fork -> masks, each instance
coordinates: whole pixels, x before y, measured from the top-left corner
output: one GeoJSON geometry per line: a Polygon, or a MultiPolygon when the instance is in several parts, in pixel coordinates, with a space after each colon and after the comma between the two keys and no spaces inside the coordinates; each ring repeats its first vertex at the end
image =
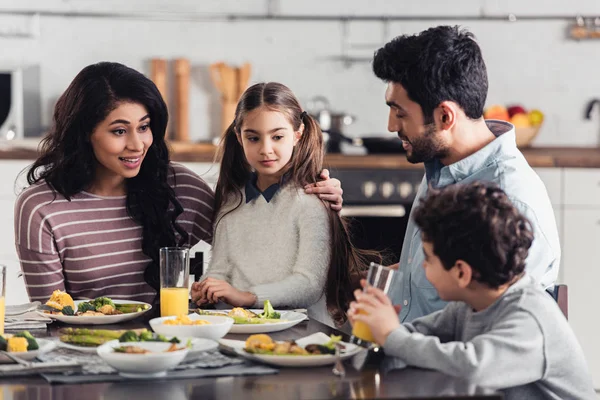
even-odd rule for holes
{"type": "Polygon", "coordinates": [[[340,354],[340,346],[336,342],[335,347],[335,354],[336,360],[334,366],[332,370],[333,374],[340,377],[340,378],[344,378],[345,374],[345,370],[340,354]]]}

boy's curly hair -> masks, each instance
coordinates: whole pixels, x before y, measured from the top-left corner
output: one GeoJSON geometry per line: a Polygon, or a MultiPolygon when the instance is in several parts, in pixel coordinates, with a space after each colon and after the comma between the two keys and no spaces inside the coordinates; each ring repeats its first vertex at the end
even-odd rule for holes
{"type": "Polygon", "coordinates": [[[458,260],[463,260],[473,268],[473,278],[494,288],[511,281],[516,276],[523,272],[528,252],[533,240],[533,233],[530,222],[517,210],[503,190],[493,183],[475,182],[467,185],[457,184],[438,190],[432,188],[426,197],[414,211],[414,220],[422,232],[423,241],[432,243],[434,252],[440,259],[445,269],[450,270],[458,260]]]}

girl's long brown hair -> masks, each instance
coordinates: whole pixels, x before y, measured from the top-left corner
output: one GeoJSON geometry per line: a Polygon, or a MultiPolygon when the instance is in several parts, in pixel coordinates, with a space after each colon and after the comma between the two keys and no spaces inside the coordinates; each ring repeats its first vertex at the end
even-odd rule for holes
{"type": "MultiPolygon", "coordinates": [[[[215,214],[235,196],[237,203],[233,208],[224,213],[222,217],[240,206],[243,198],[243,190],[252,172],[238,138],[244,118],[250,112],[260,107],[283,113],[297,132],[304,123],[304,130],[294,149],[291,159],[286,167],[286,183],[301,187],[311,183],[316,183],[323,168],[324,150],[323,135],[317,122],[309,115],[303,112],[298,100],[288,87],[279,83],[271,82],[256,84],[247,89],[243,94],[237,106],[234,120],[222,138],[219,152],[217,156],[220,160],[220,171],[215,195],[216,205],[215,214]]],[[[325,290],[327,308],[336,324],[341,325],[347,320],[346,311],[353,298],[353,290],[359,287],[359,279],[364,276],[369,261],[382,262],[381,256],[378,252],[359,250],[352,245],[348,222],[324,203],[328,211],[331,235],[331,256],[325,290]]]]}

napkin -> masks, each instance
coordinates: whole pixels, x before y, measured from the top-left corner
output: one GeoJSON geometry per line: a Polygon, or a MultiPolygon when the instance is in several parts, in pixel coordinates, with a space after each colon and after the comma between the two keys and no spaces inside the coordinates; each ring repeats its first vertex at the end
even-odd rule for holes
{"type": "Polygon", "coordinates": [[[51,318],[42,315],[35,311],[40,304],[40,302],[34,302],[18,305],[10,305],[6,306],[4,324],[5,322],[5,330],[33,330],[46,329],[46,325],[52,322],[51,318]]]}

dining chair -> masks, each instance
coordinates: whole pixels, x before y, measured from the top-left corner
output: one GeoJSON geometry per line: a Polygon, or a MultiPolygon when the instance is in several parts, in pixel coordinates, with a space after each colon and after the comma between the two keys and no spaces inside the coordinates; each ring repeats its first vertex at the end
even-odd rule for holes
{"type": "Polygon", "coordinates": [[[553,296],[562,312],[568,321],[568,286],[565,284],[557,284],[554,288],[554,292],[553,296]]]}

